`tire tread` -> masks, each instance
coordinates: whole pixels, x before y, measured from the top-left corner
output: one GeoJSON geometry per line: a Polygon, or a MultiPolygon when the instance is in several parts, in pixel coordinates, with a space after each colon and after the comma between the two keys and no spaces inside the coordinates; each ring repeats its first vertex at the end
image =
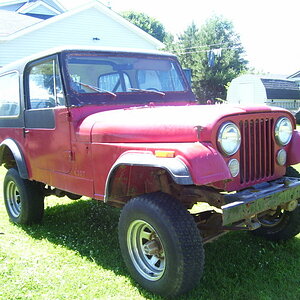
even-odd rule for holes
{"type": "Polygon", "coordinates": [[[22,198],[22,202],[27,202],[23,204],[22,210],[18,218],[13,217],[10,213],[6,199],[5,191],[4,194],[4,199],[7,210],[9,216],[11,221],[18,224],[25,224],[27,225],[35,223],[40,223],[43,217],[44,211],[44,195],[40,187],[40,184],[36,182],[21,178],[17,169],[13,168],[8,170],[4,179],[3,187],[4,192],[9,181],[14,181],[17,185],[22,198]]]}
{"type": "MultiPolygon", "coordinates": [[[[176,232],[176,248],[179,249],[180,255],[182,262],[182,270],[180,278],[176,278],[176,282],[163,293],[163,296],[173,297],[186,292],[194,287],[199,281],[203,272],[204,262],[204,250],[202,244],[202,239],[195,223],[192,217],[185,208],[178,200],[167,194],[159,192],[147,194],[131,199],[123,209],[130,210],[135,210],[137,205],[143,205],[155,211],[157,216],[160,216],[164,221],[168,227],[173,228],[175,234],[176,232]]],[[[122,212],[121,214],[120,220],[122,217],[122,212]]]]}

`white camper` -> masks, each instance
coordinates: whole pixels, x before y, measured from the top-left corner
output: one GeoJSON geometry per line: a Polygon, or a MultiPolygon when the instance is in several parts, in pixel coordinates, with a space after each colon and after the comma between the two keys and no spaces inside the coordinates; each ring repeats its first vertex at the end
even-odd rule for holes
{"type": "Polygon", "coordinates": [[[298,84],[293,80],[264,77],[256,75],[242,75],[232,80],[227,93],[227,102],[231,104],[252,105],[265,105],[281,107],[289,110],[294,113],[300,108],[300,90],[298,84]]]}

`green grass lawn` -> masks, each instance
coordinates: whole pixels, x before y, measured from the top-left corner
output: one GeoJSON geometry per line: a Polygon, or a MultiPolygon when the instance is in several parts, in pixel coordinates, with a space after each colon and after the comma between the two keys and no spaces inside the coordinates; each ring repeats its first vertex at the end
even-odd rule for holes
{"type": "MultiPolygon", "coordinates": [[[[118,210],[92,200],[84,200],[74,201],[49,197],[46,201],[46,207],[44,220],[42,224],[28,227],[16,226],[9,222],[6,214],[1,191],[0,213],[0,299],[162,299],[139,287],[130,277],[121,258],[117,237],[117,225],[119,214],[118,210]]],[[[206,257],[205,273],[197,288],[179,299],[223,299],[227,300],[236,299],[262,300],[287,299],[300,299],[300,235],[285,243],[278,244],[265,241],[246,232],[234,232],[226,235],[211,244],[205,245],[206,257]]]]}

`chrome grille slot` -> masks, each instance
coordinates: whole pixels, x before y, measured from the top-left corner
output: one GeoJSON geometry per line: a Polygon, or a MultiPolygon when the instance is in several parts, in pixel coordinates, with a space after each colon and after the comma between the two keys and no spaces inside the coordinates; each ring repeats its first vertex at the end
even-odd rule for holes
{"type": "Polygon", "coordinates": [[[240,121],[239,125],[241,133],[240,163],[241,170],[240,177],[240,184],[246,184],[260,180],[274,175],[274,145],[273,134],[274,118],[258,118],[256,119],[252,119],[240,121]]]}

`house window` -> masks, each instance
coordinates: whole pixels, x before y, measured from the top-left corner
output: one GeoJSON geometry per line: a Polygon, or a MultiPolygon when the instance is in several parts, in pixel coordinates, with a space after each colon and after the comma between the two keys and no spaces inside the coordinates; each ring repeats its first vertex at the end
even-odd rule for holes
{"type": "Polygon", "coordinates": [[[13,72],[0,76],[0,116],[3,117],[15,117],[19,115],[20,111],[20,105],[19,82],[19,75],[17,72],[13,72]]]}
{"type": "Polygon", "coordinates": [[[29,69],[28,81],[29,85],[29,108],[34,109],[50,108],[58,106],[65,105],[65,99],[63,93],[62,87],[62,83],[57,62],[55,58],[51,59],[45,60],[40,63],[36,64],[29,69]]]}

